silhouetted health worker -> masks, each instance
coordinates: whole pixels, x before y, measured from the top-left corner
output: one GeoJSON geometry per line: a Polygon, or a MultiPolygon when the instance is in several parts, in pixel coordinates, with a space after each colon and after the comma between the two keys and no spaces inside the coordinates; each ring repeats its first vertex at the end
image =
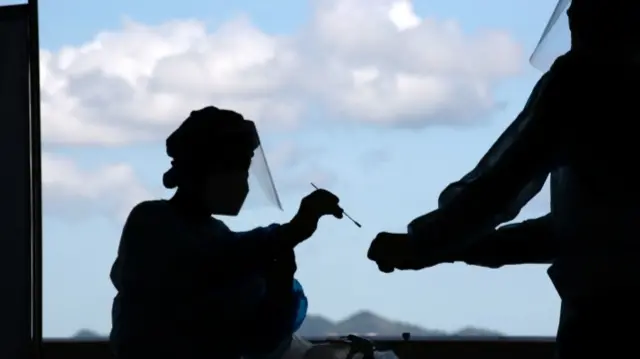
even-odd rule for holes
{"type": "Polygon", "coordinates": [[[239,213],[249,192],[249,174],[255,175],[273,204],[280,205],[255,125],[236,112],[207,107],[192,113],[166,141],[167,152],[173,163],[162,179],[166,188],[177,190],[171,200],[156,200],[141,202],[131,211],[123,230],[116,260],[110,276],[118,293],[113,302],[111,339],[113,350],[118,358],[266,358],[286,350],[292,335],[306,314],[306,299],[299,283],[293,278],[296,268],[294,248],[313,235],[321,217],[328,215],[343,218],[336,196],[324,190],[317,190],[303,199],[296,215],[286,224],[274,224],[244,232],[234,232],[212,215],[234,216],[239,213]]]}
{"type": "Polygon", "coordinates": [[[639,151],[636,119],[640,94],[640,2],[616,0],[560,0],[531,59],[533,65],[546,72],[536,85],[523,111],[499,138],[471,172],[445,189],[440,195],[437,209],[412,221],[406,234],[380,233],[371,244],[368,255],[384,271],[420,269],[446,262],[462,261],[492,267],[521,263],[552,263],[548,273],[562,301],[560,322],[557,334],[559,358],[610,357],[633,355],[640,315],[640,253],[638,238],[640,234],[640,189],[635,172],[639,151]],[[524,205],[541,190],[549,174],[551,187],[551,212],[544,217],[497,228],[502,224],[515,219],[524,205]]]}

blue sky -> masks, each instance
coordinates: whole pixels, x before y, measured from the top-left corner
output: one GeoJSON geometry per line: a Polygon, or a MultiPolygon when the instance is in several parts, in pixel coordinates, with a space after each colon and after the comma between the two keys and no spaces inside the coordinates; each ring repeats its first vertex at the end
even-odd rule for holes
{"type": "MultiPolygon", "coordinates": [[[[237,230],[290,219],[312,180],[340,195],[344,208],[364,225],[361,229],[346,221],[324,219],[315,237],[298,249],[299,276],[310,299],[310,311],[337,320],[364,308],[387,317],[449,331],[470,325],[490,328],[514,335],[554,335],[560,302],[545,272],[547,266],[526,266],[489,270],[459,264],[444,265],[417,273],[381,274],[365,257],[368,244],[378,231],[403,231],[411,219],[434,208],[438,192],[472,167],[505,126],[517,115],[539,73],[526,62],[556,1],[462,0],[414,0],[413,9],[423,23],[401,36],[389,18],[392,0],[346,0],[339,10],[331,0],[308,2],[300,0],[246,1],[121,1],[41,0],[41,42],[43,49],[43,113],[45,145],[45,193],[44,334],[48,337],[69,336],[82,327],[106,333],[110,327],[110,307],[114,292],[108,279],[125,213],[139,199],[169,196],[160,186],[162,173],[168,166],[162,140],[188,113],[187,104],[236,104],[257,120],[286,211],[256,205],[227,223],[237,230]],[[346,83],[344,74],[372,75],[372,69],[388,80],[406,76],[406,87],[367,87],[346,83]],[[200,56],[200,65],[216,74],[217,83],[197,82],[199,75],[186,65],[186,55],[200,56]],[[184,57],[174,61],[144,63],[159,53],[180,54],[184,57]],[[268,71],[251,61],[264,57],[279,59],[268,71]],[[227,74],[237,63],[249,63],[236,77],[227,74]],[[199,25],[186,19],[206,24],[207,41],[200,39],[199,25]],[[135,106],[137,95],[149,102],[135,106]],[[219,49],[201,50],[215,42],[219,49]],[[115,56],[128,49],[129,58],[115,56]],[[163,90],[150,96],[154,87],[163,90]]],[[[544,194],[528,206],[522,217],[542,215],[549,206],[544,194]]],[[[398,6],[395,14],[406,15],[398,6]]]]}

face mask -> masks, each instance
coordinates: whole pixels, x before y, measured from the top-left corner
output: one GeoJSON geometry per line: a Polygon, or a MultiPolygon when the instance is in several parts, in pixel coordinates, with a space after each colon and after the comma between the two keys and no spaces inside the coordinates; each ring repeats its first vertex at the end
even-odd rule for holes
{"type": "Polygon", "coordinates": [[[213,175],[208,178],[205,185],[204,198],[205,205],[213,215],[237,216],[243,206],[249,193],[248,174],[240,172],[239,173],[219,174],[213,175]]]}
{"type": "Polygon", "coordinates": [[[283,210],[255,123],[244,118],[238,113],[209,106],[201,110],[194,111],[167,140],[167,153],[173,160],[171,169],[164,175],[163,182],[166,188],[172,189],[191,182],[196,182],[194,188],[198,194],[200,204],[206,200],[207,206],[213,209],[216,214],[236,215],[246,202],[267,204],[283,210]],[[205,191],[202,187],[202,174],[206,171],[222,174],[209,180],[205,191]],[[247,172],[251,173],[251,192],[247,187],[247,172]],[[253,194],[259,194],[263,201],[254,201],[253,194]],[[206,191],[206,199],[202,197],[206,191]]]}

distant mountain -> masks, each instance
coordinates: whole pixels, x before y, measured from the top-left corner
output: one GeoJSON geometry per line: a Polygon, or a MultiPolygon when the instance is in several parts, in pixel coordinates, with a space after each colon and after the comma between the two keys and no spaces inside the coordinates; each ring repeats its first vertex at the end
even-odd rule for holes
{"type": "Polygon", "coordinates": [[[467,327],[455,332],[451,333],[442,330],[425,328],[412,324],[387,319],[368,311],[362,311],[352,315],[345,319],[337,322],[333,322],[321,316],[315,315],[309,315],[306,319],[298,333],[304,336],[314,337],[351,334],[386,336],[401,336],[402,333],[408,332],[415,336],[503,336],[504,334],[491,330],[471,327],[467,327]]]}
{"type": "MultiPolygon", "coordinates": [[[[467,327],[451,333],[435,329],[428,329],[415,325],[391,320],[381,317],[374,313],[367,311],[362,311],[352,315],[345,319],[337,322],[334,322],[324,317],[317,315],[309,315],[306,319],[298,333],[303,336],[312,337],[319,337],[352,334],[386,336],[400,336],[403,332],[408,332],[415,336],[504,336],[504,334],[491,330],[479,328],[467,327]]],[[[72,337],[79,340],[103,339],[105,336],[88,329],[81,329],[72,337]]]]}
{"type": "Polygon", "coordinates": [[[73,339],[80,340],[88,340],[103,339],[105,336],[92,330],[86,329],[82,329],[78,331],[72,336],[73,339]]]}

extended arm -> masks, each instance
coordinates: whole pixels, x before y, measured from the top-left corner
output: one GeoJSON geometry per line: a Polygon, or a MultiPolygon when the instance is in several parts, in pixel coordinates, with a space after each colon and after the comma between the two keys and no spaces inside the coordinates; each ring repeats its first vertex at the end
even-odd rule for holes
{"type": "Polygon", "coordinates": [[[493,166],[458,191],[456,198],[441,208],[442,214],[457,222],[463,227],[463,231],[472,233],[479,228],[483,228],[484,224],[499,216],[504,209],[509,207],[510,202],[534,179],[540,177],[546,177],[554,168],[556,164],[556,157],[557,141],[554,135],[555,129],[549,123],[551,119],[534,116],[508,149],[498,158],[493,166]]]}
{"type": "Polygon", "coordinates": [[[564,119],[566,106],[559,98],[557,85],[546,74],[533,92],[532,97],[520,116],[505,132],[479,164],[477,168],[450,189],[441,199],[439,210],[418,218],[409,225],[409,235],[420,239],[451,240],[466,242],[491,231],[498,225],[515,217],[524,204],[539,191],[549,173],[561,163],[564,149],[561,124],[564,119]]]}
{"type": "Polygon", "coordinates": [[[223,225],[210,236],[206,230],[201,232],[189,226],[181,225],[170,213],[151,202],[143,202],[133,209],[124,227],[121,245],[125,247],[139,258],[146,258],[149,262],[153,262],[173,258],[190,265],[205,264],[207,272],[220,278],[227,276],[243,276],[259,273],[270,267],[274,259],[282,253],[292,250],[303,238],[292,224],[276,225],[262,227],[246,232],[233,232],[223,225]]]}
{"type": "Polygon", "coordinates": [[[260,227],[244,232],[234,232],[230,231],[218,238],[214,238],[208,243],[204,243],[200,253],[210,265],[210,270],[215,273],[224,274],[234,273],[238,275],[249,275],[257,273],[262,273],[272,267],[275,260],[284,254],[292,251],[303,239],[292,225],[288,224],[275,224],[265,227],[260,227]]]}
{"type": "Polygon", "coordinates": [[[461,259],[468,264],[492,268],[498,268],[505,265],[526,264],[541,264],[550,263],[557,257],[557,242],[554,237],[551,225],[551,214],[542,217],[504,226],[481,238],[465,251],[461,259]]]}

